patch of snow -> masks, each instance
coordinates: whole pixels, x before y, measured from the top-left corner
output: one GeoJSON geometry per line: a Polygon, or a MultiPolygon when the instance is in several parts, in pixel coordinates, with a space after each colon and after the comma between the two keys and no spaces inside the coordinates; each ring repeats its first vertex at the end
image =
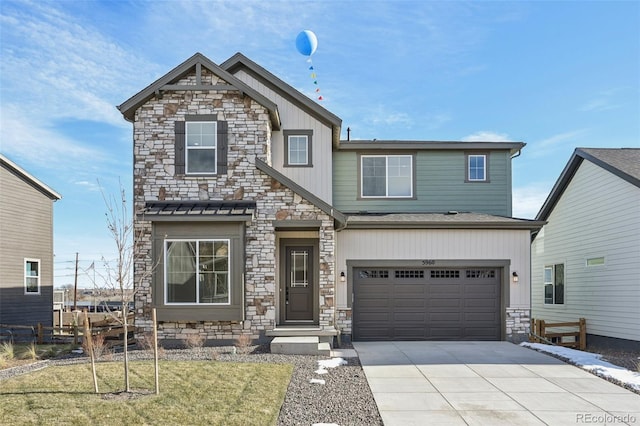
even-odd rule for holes
{"type": "Polygon", "coordinates": [[[325,384],[325,380],[321,379],[311,379],[310,382],[312,384],[319,384],[323,385],[325,384]]]}
{"type": "Polygon", "coordinates": [[[70,352],[77,354],[82,354],[84,353],[83,349],[79,348],[77,349],[75,349],[70,352]]]}
{"type": "Polygon", "coordinates": [[[329,371],[325,369],[321,367],[322,368],[320,368],[314,372],[314,373],[322,375],[323,374],[327,374],[328,372],[329,371]]]}
{"type": "Polygon", "coordinates": [[[600,376],[612,378],[637,390],[640,390],[640,372],[634,372],[619,366],[614,365],[601,359],[601,355],[572,349],[559,346],[553,346],[544,344],[523,342],[521,346],[527,347],[556,355],[570,360],[571,362],[584,369],[592,372],[600,376]]]}
{"type": "Polygon", "coordinates": [[[336,358],[332,358],[327,360],[322,360],[318,361],[318,366],[319,364],[320,369],[335,368],[341,365],[343,365],[347,364],[347,360],[346,362],[343,358],[337,357],[336,358]]]}

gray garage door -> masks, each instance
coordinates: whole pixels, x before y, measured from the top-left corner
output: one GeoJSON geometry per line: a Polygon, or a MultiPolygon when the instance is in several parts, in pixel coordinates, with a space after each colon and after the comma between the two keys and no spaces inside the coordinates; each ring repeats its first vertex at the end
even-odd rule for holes
{"type": "Polygon", "coordinates": [[[375,340],[501,340],[500,293],[500,268],[450,268],[428,269],[386,268],[354,268],[353,338],[358,341],[375,340]]]}

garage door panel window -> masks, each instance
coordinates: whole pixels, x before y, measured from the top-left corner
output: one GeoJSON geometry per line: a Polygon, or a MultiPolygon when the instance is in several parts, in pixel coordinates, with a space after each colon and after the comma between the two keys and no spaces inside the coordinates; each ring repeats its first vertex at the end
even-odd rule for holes
{"type": "Polygon", "coordinates": [[[495,278],[495,270],[466,270],[466,278],[479,278],[477,279],[486,278],[495,278]]]}
{"type": "Polygon", "coordinates": [[[409,279],[410,278],[424,278],[424,270],[396,270],[395,273],[395,278],[399,278],[400,279],[405,278],[409,279]]]}
{"type": "Polygon", "coordinates": [[[549,305],[564,304],[564,286],[565,282],[564,271],[564,264],[555,264],[544,267],[544,304],[549,305]]]}
{"type": "Polygon", "coordinates": [[[460,278],[460,271],[458,270],[431,270],[430,273],[431,278],[460,278]]]}
{"type": "Polygon", "coordinates": [[[372,278],[370,279],[380,278],[385,279],[389,277],[389,271],[385,270],[363,270],[359,272],[359,277],[362,279],[367,279],[372,278]]]}

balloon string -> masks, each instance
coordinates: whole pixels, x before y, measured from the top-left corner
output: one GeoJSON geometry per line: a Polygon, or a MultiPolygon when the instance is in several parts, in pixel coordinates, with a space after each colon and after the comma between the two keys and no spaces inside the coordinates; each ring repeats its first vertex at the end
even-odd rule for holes
{"type": "Polygon", "coordinates": [[[317,100],[322,102],[323,98],[320,93],[321,92],[319,86],[318,87],[317,75],[315,71],[315,67],[313,65],[312,59],[309,57],[306,62],[310,64],[308,70],[311,71],[310,76],[313,81],[313,83],[316,87],[315,92],[317,95],[317,100]]]}

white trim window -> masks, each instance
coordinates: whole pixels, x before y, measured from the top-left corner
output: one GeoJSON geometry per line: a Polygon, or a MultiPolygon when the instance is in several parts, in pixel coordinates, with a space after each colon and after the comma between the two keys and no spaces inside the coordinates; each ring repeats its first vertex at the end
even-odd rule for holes
{"type": "Polygon", "coordinates": [[[468,157],[468,180],[472,182],[482,182],[487,180],[486,155],[482,154],[469,154],[468,157]]]}
{"type": "Polygon", "coordinates": [[[217,122],[213,121],[188,121],[185,126],[186,140],[186,154],[185,162],[187,174],[216,174],[217,152],[217,122]]]}
{"type": "Polygon", "coordinates": [[[549,305],[564,304],[565,286],[564,264],[555,264],[553,265],[545,266],[544,271],[544,304],[549,305]]]}
{"type": "Polygon", "coordinates": [[[41,279],[41,263],[39,259],[30,259],[24,258],[24,278],[25,294],[40,295],[41,279]]]}
{"type": "Polygon", "coordinates": [[[605,257],[603,256],[599,256],[601,257],[597,257],[587,258],[585,263],[587,267],[591,267],[604,266],[605,264],[605,257]]]}
{"type": "Polygon", "coordinates": [[[212,239],[210,240],[165,240],[165,304],[186,305],[230,305],[230,239],[212,239]]]}
{"type": "Polygon", "coordinates": [[[309,145],[308,136],[304,135],[289,135],[288,138],[288,159],[287,161],[288,165],[292,166],[309,165],[308,153],[308,149],[309,145]]]}
{"type": "Polygon", "coordinates": [[[413,197],[413,155],[361,155],[361,198],[409,198],[413,197]]]}

